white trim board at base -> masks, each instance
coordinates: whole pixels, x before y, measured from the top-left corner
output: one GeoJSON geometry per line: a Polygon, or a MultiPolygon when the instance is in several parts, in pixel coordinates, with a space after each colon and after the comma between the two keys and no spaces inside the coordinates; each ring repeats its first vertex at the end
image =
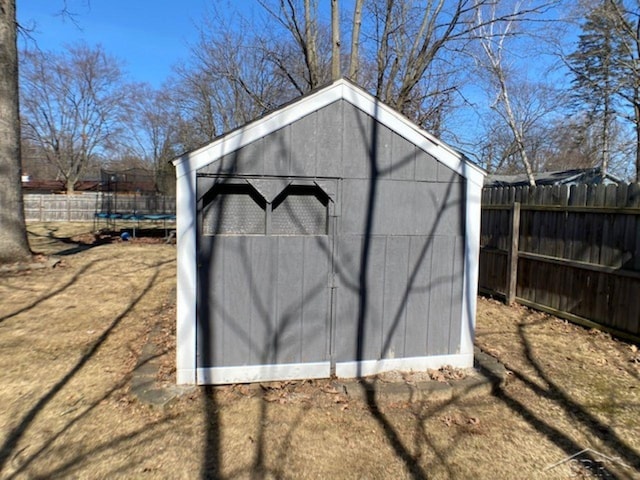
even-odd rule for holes
{"type": "MultiPolygon", "coordinates": [[[[196,368],[196,377],[198,385],[215,385],[292,380],[330,378],[330,362],[318,362],[316,363],[265,365],[201,368],[196,368]]],[[[355,378],[374,375],[395,370],[402,371],[423,371],[449,366],[460,368],[471,368],[474,360],[473,354],[457,354],[455,355],[440,355],[434,356],[346,362],[340,362],[336,364],[336,377],[341,378],[355,378]]],[[[182,372],[186,377],[190,376],[182,372]]]]}
{"type": "Polygon", "coordinates": [[[346,362],[338,362],[336,365],[336,376],[339,378],[355,378],[373,375],[396,370],[399,371],[425,371],[431,369],[438,369],[444,366],[450,366],[458,368],[469,368],[473,366],[474,357],[472,353],[470,354],[441,355],[422,357],[415,357],[391,359],[373,360],[346,362]]]}
{"type": "Polygon", "coordinates": [[[228,384],[294,380],[318,378],[326,378],[330,376],[330,362],[317,362],[315,363],[285,364],[257,365],[245,366],[197,368],[196,372],[197,384],[202,385],[228,384]]]}

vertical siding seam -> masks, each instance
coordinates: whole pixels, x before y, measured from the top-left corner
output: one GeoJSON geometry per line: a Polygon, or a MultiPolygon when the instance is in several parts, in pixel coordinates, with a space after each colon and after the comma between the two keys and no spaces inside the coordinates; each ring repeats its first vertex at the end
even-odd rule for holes
{"type": "MultiPolygon", "coordinates": [[[[248,339],[254,339],[253,335],[254,327],[253,329],[254,315],[254,309],[250,304],[249,313],[249,326],[248,339]]],[[[251,304],[256,305],[254,300],[256,293],[256,279],[255,279],[249,283],[250,290],[249,293],[252,300],[251,304]]],[[[255,255],[255,246],[256,238],[250,238],[250,258],[252,259],[256,258],[255,255]]],[[[251,347],[251,341],[249,341],[249,364],[253,364],[252,356],[254,355],[253,349],[251,347]]]]}
{"type": "Polygon", "coordinates": [[[277,363],[277,356],[273,356],[277,353],[272,350],[273,342],[279,333],[280,313],[279,295],[280,291],[280,243],[281,239],[277,236],[275,236],[276,253],[275,258],[276,264],[274,269],[275,271],[275,279],[276,291],[274,297],[274,307],[275,311],[273,321],[270,326],[268,340],[269,344],[265,346],[267,355],[272,357],[271,363],[277,363]]]}
{"type": "MultiPolygon", "coordinates": [[[[385,296],[386,274],[388,259],[388,238],[386,235],[384,238],[384,259],[382,275],[382,297],[381,320],[380,354],[381,359],[385,357],[387,352],[383,352],[385,341],[385,329],[386,323],[385,321],[387,317],[385,309],[385,296]]],[[[390,337],[388,341],[391,341],[390,337]]]]}
{"type": "Polygon", "coordinates": [[[416,180],[417,162],[418,158],[417,151],[417,147],[415,144],[411,144],[413,145],[412,157],[412,173],[411,180],[415,182],[416,180]]]}
{"type": "Polygon", "coordinates": [[[451,342],[451,334],[453,318],[455,295],[455,290],[454,288],[456,281],[454,277],[456,273],[456,259],[458,251],[459,240],[459,236],[455,235],[453,239],[453,253],[450,268],[451,275],[449,283],[450,291],[448,325],[447,332],[448,330],[447,341],[447,350],[449,350],[451,342]]]}
{"type": "Polygon", "coordinates": [[[312,115],[312,128],[314,143],[313,173],[312,173],[314,177],[318,176],[318,133],[318,126],[319,116],[318,114],[319,110],[316,110],[312,115]]]}
{"type": "MultiPolygon", "coordinates": [[[[225,344],[226,346],[225,335],[226,325],[225,316],[220,308],[221,313],[220,332],[221,341],[220,343],[221,347],[220,362],[221,365],[226,365],[225,344]]],[[[226,279],[226,266],[225,257],[227,256],[221,253],[225,251],[225,239],[221,235],[220,239],[223,244],[220,249],[221,254],[220,259],[222,266],[222,278],[226,279]]],[[[215,320],[212,324],[212,319],[209,317],[209,326],[210,330],[209,335],[209,342],[213,344],[215,349],[215,338],[216,334],[215,329],[215,320]],[[210,337],[214,337],[212,342],[210,337]]],[[[222,298],[227,298],[226,288],[227,282],[223,280],[222,285],[222,298]]],[[[213,308],[215,313],[217,309],[217,302],[214,301],[213,308]]],[[[216,356],[214,352],[212,356],[214,365],[216,356]]],[[[210,312],[208,316],[212,316],[210,312]]],[[[214,262],[215,262],[215,254],[214,255],[214,262]]],[[[212,267],[215,268],[215,263],[212,267]]]]}
{"type": "Polygon", "coordinates": [[[430,307],[432,298],[433,278],[433,259],[436,245],[435,245],[437,236],[434,233],[429,263],[429,278],[428,285],[429,295],[427,309],[427,336],[425,340],[425,348],[427,356],[432,355],[428,348],[428,344],[431,332],[433,326],[432,323],[431,312],[430,307]]]}
{"type": "Polygon", "coordinates": [[[302,363],[303,357],[303,347],[305,335],[304,336],[305,314],[305,281],[306,277],[305,273],[306,253],[307,242],[308,238],[303,236],[302,239],[302,276],[300,296],[300,311],[299,318],[300,325],[299,356],[299,362],[302,363]]]}
{"type": "Polygon", "coordinates": [[[403,358],[406,354],[407,349],[406,347],[408,322],[406,321],[409,302],[411,301],[411,285],[409,282],[410,278],[411,266],[411,245],[413,237],[409,236],[407,239],[408,243],[407,256],[407,265],[404,283],[408,289],[406,297],[406,301],[404,306],[404,314],[405,320],[404,325],[403,340],[402,345],[403,343],[403,358]]]}
{"type": "MultiPolygon", "coordinates": [[[[399,306],[402,309],[400,313],[401,315],[401,320],[404,324],[403,333],[403,339],[402,343],[403,349],[401,354],[402,354],[403,359],[406,355],[406,343],[408,323],[407,319],[408,311],[408,306],[410,295],[410,291],[408,291],[406,297],[404,304],[399,306]]],[[[409,283],[410,267],[410,248],[411,236],[406,236],[407,250],[407,257],[404,284],[408,290],[410,287],[409,283]]]]}

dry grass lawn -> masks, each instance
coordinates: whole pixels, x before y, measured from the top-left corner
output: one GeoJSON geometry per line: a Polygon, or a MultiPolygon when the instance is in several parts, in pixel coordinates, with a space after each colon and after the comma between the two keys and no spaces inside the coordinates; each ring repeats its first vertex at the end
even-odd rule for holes
{"type": "MultiPolygon", "coordinates": [[[[130,393],[130,379],[137,359],[151,329],[159,323],[167,330],[166,365],[172,365],[171,329],[175,311],[175,246],[158,243],[93,241],[88,224],[30,225],[33,249],[48,254],[64,254],[58,267],[0,275],[0,362],[3,372],[0,393],[0,478],[434,478],[438,479],[637,478],[640,465],[640,354],[635,346],[524,308],[508,308],[493,300],[479,299],[477,345],[504,363],[510,372],[508,385],[493,396],[467,397],[447,402],[402,400],[388,403],[360,402],[335,392],[328,381],[291,383],[264,388],[242,386],[198,389],[162,410],[138,404],[130,393]],[[548,468],[583,449],[593,450],[573,460],[548,468]]],[[[171,379],[171,367],[166,367],[158,381],[171,379]]]]}

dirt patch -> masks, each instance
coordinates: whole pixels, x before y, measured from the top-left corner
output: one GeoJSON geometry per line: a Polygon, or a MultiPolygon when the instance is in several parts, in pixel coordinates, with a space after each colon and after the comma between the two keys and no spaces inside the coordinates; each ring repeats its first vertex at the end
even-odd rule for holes
{"type": "MultiPolygon", "coordinates": [[[[131,374],[151,330],[160,328],[162,366],[157,381],[168,385],[174,381],[175,247],[158,243],[110,242],[68,254],[59,268],[22,275],[0,275],[0,361],[3,366],[3,387],[0,391],[0,478],[255,478],[508,478],[634,478],[640,465],[640,369],[637,346],[522,308],[509,308],[488,299],[478,299],[477,345],[507,365],[512,380],[497,395],[446,401],[417,401],[411,396],[391,402],[353,399],[330,380],[201,388],[161,411],[136,403],[129,391],[131,374]],[[567,462],[563,460],[585,449],[591,450],[567,462]]],[[[67,239],[92,232],[63,226],[30,226],[33,241],[49,251],[69,249],[67,239]]],[[[422,374],[451,381],[465,372],[443,370],[422,374]]],[[[370,379],[371,389],[379,388],[385,378],[370,379]]]]}

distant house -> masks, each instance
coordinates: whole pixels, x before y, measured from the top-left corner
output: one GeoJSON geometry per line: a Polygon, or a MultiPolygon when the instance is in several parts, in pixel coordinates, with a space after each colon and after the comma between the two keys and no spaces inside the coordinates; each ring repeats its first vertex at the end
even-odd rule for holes
{"type": "Polygon", "coordinates": [[[101,177],[101,191],[105,192],[154,194],[158,191],[156,183],[156,179],[153,171],[140,168],[129,168],[131,169],[116,170],[101,169],[100,173],[101,177]]]}
{"type": "MultiPolygon", "coordinates": [[[[25,174],[22,179],[22,189],[24,194],[57,194],[66,192],[65,182],[62,180],[35,180],[25,174]]],[[[100,182],[96,180],[91,180],[87,181],[81,181],[77,182],[74,188],[75,193],[94,192],[99,191],[100,186],[100,182]]]]}
{"type": "MultiPolygon", "coordinates": [[[[533,174],[537,185],[566,185],[589,184],[620,184],[622,180],[608,173],[603,178],[600,167],[577,169],[572,169],[560,171],[541,172],[533,174]]],[[[530,185],[526,174],[517,174],[515,175],[488,175],[485,180],[484,187],[526,186],[524,185],[530,185]]]]}

